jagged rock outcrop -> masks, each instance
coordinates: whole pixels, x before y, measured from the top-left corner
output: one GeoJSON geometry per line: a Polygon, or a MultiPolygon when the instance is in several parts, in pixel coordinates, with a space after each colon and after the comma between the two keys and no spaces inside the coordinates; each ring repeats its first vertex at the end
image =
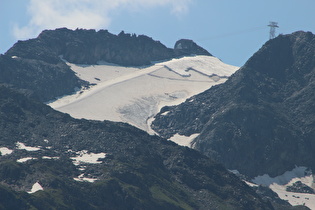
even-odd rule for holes
{"type": "Polygon", "coordinates": [[[297,166],[308,166],[315,172],[315,91],[315,34],[300,31],[289,35],[281,35],[269,41],[256,53],[250,58],[244,66],[228,79],[225,83],[211,88],[203,93],[193,97],[182,104],[174,107],[164,107],[161,112],[169,111],[167,113],[157,115],[152,127],[162,136],[167,138],[177,133],[188,136],[194,133],[201,133],[194,141],[194,148],[222,163],[229,169],[236,169],[241,173],[251,177],[267,173],[271,176],[279,175],[297,166]]]}
{"type": "Polygon", "coordinates": [[[186,55],[190,55],[194,54],[199,55],[203,55],[212,56],[208,51],[201,47],[197,45],[194,41],[187,39],[179,39],[175,44],[174,48],[175,54],[181,56],[186,55]]]}
{"type": "Polygon", "coordinates": [[[45,30],[35,39],[17,42],[6,54],[10,56],[16,56],[30,59],[43,60],[50,63],[56,63],[60,60],[58,56],[62,55],[64,59],[72,63],[81,64],[97,64],[98,61],[104,61],[124,66],[136,66],[149,65],[152,61],[156,61],[170,59],[179,56],[190,55],[194,54],[211,55],[207,51],[200,47],[190,40],[183,40],[179,41],[184,46],[183,50],[167,48],[167,47],[158,41],[155,41],[151,38],[144,35],[139,35],[124,33],[123,31],[117,35],[112,34],[105,30],[99,30],[101,31],[77,29],[75,31],[64,28],[53,30],[45,30]]]}
{"type": "Polygon", "coordinates": [[[43,104],[30,99],[4,86],[0,86],[0,145],[14,151],[10,154],[0,156],[0,174],[1,182],[0,189],[1,195],[5,195],[9,200],[0,199],[0,206],[11,206],[15,209],[25,209],[25,207],[35,209],[48,209],[52,208],[63,209],[210,209],[263,209],[273,209],[269,201],[264,201],[248,186],[234,175],[226,170],[223,166],[212,161],[198,152],[186,147],[181,147],[172,142],[148,134],[127,124],[110,122],[106,121],[102,122],[72,119],[69,115],[60,113],[43,104]],[[96,153],[106,153],[105,158],[98,159],[99,163],[90,164],[82,162],[74,166],[73,159],[79,152],[86,151],[96,153]],[[34,183],[39,183],[45,189],[29,195],[18,191],[29,191],[34,183]],[[81,175],[98,179],[93,183],[76,181],[72,179],[81,175]],[[40,149],[31,151],[16,148],[16,142],[22,142],[29,147],[35,147],[40,149]],[[21,162],[16,161],[26,157],[31,157],[34,159],[21,162]]]}
{"type": "Polygon", "coordinates": [[[315,190],[308,186],[304,184],[300,181],[298,181],[294,183],[291,186],[287,186],[286,189],[286,191],[290,192],[303,193],[311,194],[315,194],[315,190]]]}

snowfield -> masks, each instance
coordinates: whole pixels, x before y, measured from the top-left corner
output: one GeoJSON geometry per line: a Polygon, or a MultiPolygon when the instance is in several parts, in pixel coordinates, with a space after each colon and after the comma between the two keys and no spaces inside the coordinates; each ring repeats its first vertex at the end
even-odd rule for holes
{"type": "Polygon", "coordinates": [[[191,57],[185,57],[155,64],[151,66],[138,68],[132,67],[123,67],[106,63],[101,63],[98,65],[78,65],[67,63],[76,74],[80,78],[94,84],[89,88],[80,90],[72,95],[65,96],[49,104],[53,108],[62,112],[67,113],[76,118],[81,118],[97,120],[108,120],[120,122],[126,122],[135,126],[152,134],[154,133],[150,128],[150,123],[152,119],[160,110],[164,106],[177,105],[183,102],[188,98],[204,91],[215,85],[225,82],[228,77],[236,71],[238,67],[225,64],[215,57],[209,56],[193,56],[191,57]]]}
{"type": "Polygon", "coordinates": [[[192,136],[187,136],[176,134],[169,139],[170,140],[178,144],[178,145],[185,146],[192,148],[193,148],[193,147],[192,143],[195,138],[200,134],[198,133],[194,134],[190,135],[192,136]]]}
{"type": "MultiPolygon", "coordinates": [[[[275,192],[276,192],[281,199],[286,200],[293,206],[298,205],[304,205],[308,207],[313,210],[315,210],[315,194],[300,193],[290,192],[286,191],[286,187],[291,185],[296,182],[299,181],[315,190],[315,182],[314,176],[311,171],[304,167],[295,167],[292,171],[288,171],[281,175],[273,178],[266,174],[262,176],[255,177],[252,182],[258,185],[262,185],[268,187],[275,192]]],[[[254,184],[247,182],[245,182],[251,186],[254,184]]]]}

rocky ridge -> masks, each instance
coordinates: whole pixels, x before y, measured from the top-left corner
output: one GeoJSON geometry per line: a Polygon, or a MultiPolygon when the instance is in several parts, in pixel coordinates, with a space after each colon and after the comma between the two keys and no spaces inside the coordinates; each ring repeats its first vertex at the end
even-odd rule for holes
{"type": "Polygon", "coordinates": [[[308,166],[315,172],[314,140],[315,132],[315,112],[314,108],[315,100],[314,90],[315,86],[315,34],[300,31],[289,35],[281,35],[274,39],[269,41],[256,53],[250,58],[244,66],[233,75],[223,84],[215,86],[204,92],[189,99],[184,103],[174,107],[164,107],[151,126],[162,136],[168,138],[177,133],[188,136],[197,133],[201,134],[194,141],[194,148],[222,163],[229,169],[236,169],[241,173],[251,177],[267,173],[271,176],[276,176],[297,166],[308,166]]]}
{"type": "Polygon", "coordinates": [[[100,31],[79,29],[75,30],[71,30],[64,28],[53,30],[44,30],[37,38],[18,42],[5,53],[9,56],[15,56],[30,59],[43,60],[49,63],[57,63],[60,61],[59,56],[62,55],[64,59],[71,63],[80,64],[96,64],[100,61],[105,61],[109,63],[117,64],[123,66],[138,66],[149,65],[154,61],[166,60],[177,57],[190,55],[194,54],[199,55],[207,55],[211,56],[211,54],[199,46],[191,40],[180,40],[176,43],[182,43],[184,49],[171,49],[147,36],[143,35],[130,34],[123,31],[117,35],[112,34],[106,30],[98,30],[100,31]]]}
{"type": "Polygon", "coordinates": [[[43,102],[54,99],[63,95],[68,95],[74,92],[75,88],[80,88],[89,85],[77,77],[65,63],[63,59],[76,64],[96,64],[100,61],[116,64],[123,66],[136,66],[151,65],[152,61],[168,60],[173,58],[195,54],[202,55],[212,55],[191,40],[180,41],[185,46],[185,50],[173,49],[169,48],[147,36],[124,33],[123,31],[117,35],[112,34],[105,30],[100,31],[79,29],[75,30],[71,30],[64,28],[53,30],[44,30],[37,38],[24,41],[19,41],[3,55],[0,55],[0,83],[9,84],[17,88],[26,90],[43,102]]]}

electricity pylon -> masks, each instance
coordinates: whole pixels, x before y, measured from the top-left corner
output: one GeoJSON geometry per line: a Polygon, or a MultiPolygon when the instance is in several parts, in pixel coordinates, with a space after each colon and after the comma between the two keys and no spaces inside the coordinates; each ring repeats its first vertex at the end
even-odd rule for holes
{"type": "Polygon", "coordinates": [[[278,28],[279,27],[277,22],[273,22],[271,21],[268,26],[270,27],[270,34],[269,39],[271,39],[275,38],[275,32],[276,28],[278,28]]]}

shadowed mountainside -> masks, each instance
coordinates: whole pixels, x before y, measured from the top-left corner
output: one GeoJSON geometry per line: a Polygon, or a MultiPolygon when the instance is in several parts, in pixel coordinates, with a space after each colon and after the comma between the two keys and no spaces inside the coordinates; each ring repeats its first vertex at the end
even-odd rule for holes
{"type": "Polygon", "coordinates": [[[212,161],[195,150],[180,146],[156,136],[151,136],[138,129],[126,124],[106,121],[102,122],[74,119],[65,114],[60,113],[43,104],[29,99],[13,90],[0,85],[0,146],[12,149],[13,153],[0,156],[0,173],[1,183],[4,187],[0,189],[12,202],[0,200],[2,206],[15,205],[15,201],[19,201],[18,209],[22,209],[26,206],[42,209],[56,208],[61,209],[201,209],[253,209],[273,209],[270,203],[261,199],[253,190],[222,166],[212,161]],[[99,164],[80,163],[80,165],[74,165],[72,157],[78,152],[84,150],[95,153],[106,152],[106,157],[99,160],[99,164]],[[19,191],[29,191],[35,182],[40,183],[44,190],[31,194],[9,190],[8,188],[19,191]],[[80,175],[97,179],[94,183],[74,181],[73,178],[80,175]],[[39,150],[30,151],[15,148],[18,141],[28,146],[40,148],[39,150]],[[33,159],[22,162],[15,162],[24,157],[33,157],[33,159]]]}
{"type": "Polygon", "coordinates": [[[164,107],[151,126],[162,136],[168,138],[177,133],[188,136],[195,133],[201,133],[194,141],[194,148],[222,163],[229,169],[236,169],[240,172],[251,177],[267,173],[271,176],[276,176],[292,169],[296,166],[310,166],[315,172],[315,91],[315,35],[309,32],[296,32],[289,35],[281,35],[274,39],[269,41],[256,53],[250,58],[246,64],[223,84],[211,88],[205,92],[191,98],[182,104],[174,107],[164,107]]]}

